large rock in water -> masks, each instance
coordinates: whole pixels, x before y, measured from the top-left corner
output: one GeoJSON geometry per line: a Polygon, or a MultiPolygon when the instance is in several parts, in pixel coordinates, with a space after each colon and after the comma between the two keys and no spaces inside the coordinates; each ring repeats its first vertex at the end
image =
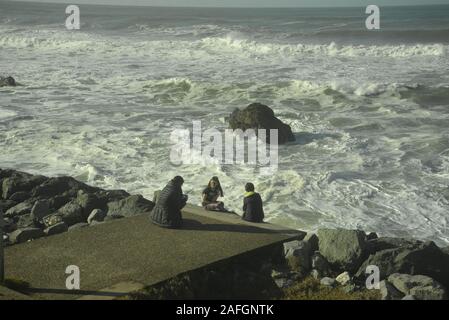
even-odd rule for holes
{"type": "Polygon", "coordinates": [[[9,86],[15,86],[17,85],[15,80],[12,76],[4,77],[0,76],[0,87],[9,86]]]}
{"type": "Polygon", "coordinates": [[[139,214],[149,214],[152,210],[154,206],[153,202],[144,198],[140,195],[133,195],[121,200],[108,203],[108,210],[107,215],[109,216],[114,215],[118,216],[118,215],[126,217],[139,214]]]}
{"type": "Polygon", "coordinates": [[[268,129],[278,129],[278,143],[283,144],[291,141],[295,141],[295,138],[289,125],[283,123],[282,121],[275,117],[273,110],[267,106],[259,103],[254,103],[242,110],[238,109],[233,111],[229,118],[229,125],[233,130],[240,129],[244,131],[248,129],[252,129],[256,130],[256,135],[258,129],[267,129],[266,136],[266,142],[270,144],[270,133],[268,129]]]}
{"type": "Polygon", "coordinates": [[[405,295],[410,295],[414,296],[417,300],[443,300],[447,299],[447,295],[445,289],[437,282],[431,278],[427,276],[420,275],[416,275],[400,274],[396,273],[389,276],[388,281],[393,285],[400,291],[405,295]]]}
{"type": "Polygon", "coordinates": [[[367,248],[365,240],[366,236],[364,232],[359,230],[331,229],[318,229],[319,247],[319,251],[327,260],[330,263],[331,267],[343,272],[344,271],[355,272],[363,262],[366,255],[366,250],[367,248]]]}
{"type": "Polygon", "coordinates": [[[426,275],[436,280],[447,288],[449,288],[449,256],[443,252],[432,242],[414,242],[410,242],[399,247],[382,250],[370,255],[357,272],[356,277],[364,281],[367,275],[365,274],[367,266],[374,265],[379,268],[381,280],[385,279],[392,274],[397,273],[416,275],[426,275]]]}

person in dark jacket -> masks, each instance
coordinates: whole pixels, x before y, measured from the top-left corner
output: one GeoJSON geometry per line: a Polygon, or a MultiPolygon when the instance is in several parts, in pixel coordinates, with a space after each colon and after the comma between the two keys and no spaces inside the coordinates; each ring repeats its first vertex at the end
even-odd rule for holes
{"type": "Polygon", "coordinates": [[[259,223],[263,222],[264,216],[263,206],[261,197],[259,193],[254,192],[255,188],[252,183],[247,183],[245,186],[245,191],[243,209],[244,213],[242,219],[251,222],[259,223]]]}
{"type": "Polygon", "coordinates": [[[181,210],[186,204],[187,200],[187,196],[183,194],[181,188],[184,182],[183,177],[177,176],[166,185],[159,195],[155,206],[150,215],[152,222],[162,227],[173,228],[180,228],[183,222],[182,217],[181,210]]]}

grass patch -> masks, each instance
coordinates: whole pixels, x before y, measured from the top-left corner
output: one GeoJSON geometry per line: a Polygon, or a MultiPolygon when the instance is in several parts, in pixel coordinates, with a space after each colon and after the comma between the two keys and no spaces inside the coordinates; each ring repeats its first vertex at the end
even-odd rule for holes
{"type": "Polygon", "coordinates": [[[289,300],[380,300],[380,294],[379,290],[370,290],[366,289],[350,293],[345,292],[342,287],[337,287],[333,288],[321,285],[319,280],[309,276],[297,284],[284,290],[284,296],[280,299],[289,300]]]}

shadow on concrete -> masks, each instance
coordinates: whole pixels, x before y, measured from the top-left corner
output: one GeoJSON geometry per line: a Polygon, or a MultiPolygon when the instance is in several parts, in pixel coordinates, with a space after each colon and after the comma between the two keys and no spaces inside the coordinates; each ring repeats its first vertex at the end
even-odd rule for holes
{"type": "MultiPolygon", "coordinates": [[[[282,230],[273,230],[265,229],[254,226],[243,225],[235,224],[204,224],[198,221],[190,219],[183,219],[183,225],[181,229],[185,230],[204,231],[226,232],[247,233],[270,234],[276,234],[284,232],[282,230]]],[[[291,233],[293,230],[285,230],[285,232],[291,233]]],[[[262,223],[259,225],[263,225],[266,223],[262,223]]]]}
{"type": "Polygon", "coordinates": [[[118,292],[97,291],[81,290],[56,289],[44,288],[27,288],[22,290],[22,292],[29,294],[35,293],[44,294],[52,294],[75,295],[79,295],[83,296],[85,295],[94,296],[115,297],[126,296],[127,294],[128,293],[118,292]]]}

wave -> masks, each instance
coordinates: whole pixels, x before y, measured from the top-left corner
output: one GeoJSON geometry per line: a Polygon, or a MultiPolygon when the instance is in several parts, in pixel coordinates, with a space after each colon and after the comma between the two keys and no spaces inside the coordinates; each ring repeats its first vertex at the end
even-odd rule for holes
{"type": "Polygon", "coordinates": [[[441,44],[391,45],[339,45],[334,42],[327,44],[291,44],[253,41],[245,38],[243,34],[236,32],[232,32],[220,37],[205,37],[199,40],[142,40],[142,37],[134,37],[130,39],[124,37],[119,39],[91,33],[70,33],[50,30],[15,32],[2,29],[0,37],[0,46],[4,48],[22,49],[27,48],[42,50],[55,50],[75,52],[93,52],[103,54],[108,53],[127,54],[134,53],[138,55],[150,52],[160,52],[166,50],[176,51],[180,53],[195,52],[218,55],[228,54],[257,55],[274,55],[282,57],[308,56],[312,55],[321,56],[368,57],[386,57],[397,58],[419,56],[447,56],[449,46],[441,44]]]}

